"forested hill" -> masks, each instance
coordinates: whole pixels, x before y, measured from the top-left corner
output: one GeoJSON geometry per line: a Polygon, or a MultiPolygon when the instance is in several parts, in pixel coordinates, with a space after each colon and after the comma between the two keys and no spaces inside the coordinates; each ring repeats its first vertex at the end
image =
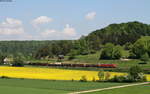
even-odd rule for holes
{"type": "Polygon", "coordinates": [[[28,54],[29,56],[30,53],[34,53],[35,52],[41,47],[42,47],[47,44],[51,42],[52,41],[0,41],[0,54],[14,54],[19,53],[28,54]]]}
{"type": "Polygon", "coordinates": [[[48,55],[51,56],[61,54],[67,55],[68,53],[85,54],[91,53],[93,51],[98,51],[103,47],[102,43],[103,44],[110,42],[114,44],[118,44],[123,45],[127,43],[128,42],[133,43],[142,36],[150,36],[150,25],[141,23],[139,22],[130,22],[126,23],[116,24],[111,24],[103,29],[97,30],[89,34],[88,36],[80,38],[79,40],[68,40],[50,41],[0,41],[0,54],[10,54],[8,55],[14,54],[21,53],[27,56],[31,55],[35,55],[38,57],[43,57],[48,55]],[[36,54],[39,53],[41,54],[36,54]]]}
{"type": "Polygon", "coordinates": [[[134,21],[134,22],[123,23],[119,24],[111,24],[108,26],[102,29],[98,30],[95,31],[91,33],[86,37],[89,41],[93,42],[94,41],[98,43],[99,42],[101,42],[103,44],[110,42],[115,44],[119,44],[122,45],[128,42],[134,43],[132,42],[134,42],[142,36],[149,36],[150,34],[150,25],[141,23],[141,22],[134,21]]]}
{"type": "MultiPolygon", "coordinates": [[[[51,53],[53,52],[55,54],[59,54],[59,52],[65,52],[61,54],[69,53],[68,52],[72,46],[72,41],[70,40],[46,40],[40,41],[36,40],[32,41],[32,40],[30,41],[0,41],[0,56],[3,55],[7,55],[11,56],[12,55],[16,55],[21,54],[27,56],[32,56],[36,54],[36,53],[41,51],[41,48],[43,52],[44,50],[46,53],[46,55],[51,53]]],[[[41,55],[45,56],[43,55],[45,55],[45,53],[41,55]]]]}

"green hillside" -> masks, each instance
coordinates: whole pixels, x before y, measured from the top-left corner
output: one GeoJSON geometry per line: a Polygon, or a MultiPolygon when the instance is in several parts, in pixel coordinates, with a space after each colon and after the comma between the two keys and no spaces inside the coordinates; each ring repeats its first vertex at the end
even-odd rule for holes
{"type": "Polygon", "coordinates": [[[122,45],[128,42],[134,43],[134,42],[142,36],[146,36],[150,35],[150,25],[135,21],[134,22],[130,22],[117,24],[111,24],[104,28],[100,29],[97,30],[91,33],[86,37],[88,41],[89,40],[91,43],[95,44],[94,47],[95,45],[96,47],[96,43],[100,43],[104,44],[110,42],[115,44],[119,44],[122,45]]]}

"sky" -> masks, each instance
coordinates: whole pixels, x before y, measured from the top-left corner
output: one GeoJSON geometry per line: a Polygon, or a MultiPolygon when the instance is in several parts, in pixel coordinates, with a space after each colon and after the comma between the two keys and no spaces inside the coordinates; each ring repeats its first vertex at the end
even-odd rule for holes
{"type": "Polygon", "coordinates": [[[0,40],[68,40],[77,39],[79,38],[83,35],[87,35],[93,31],[103,28],[109,25],[109,24],[126,22],[137,21],[148,24],[150,24],[150,0],[0,0],[0,40]]]}

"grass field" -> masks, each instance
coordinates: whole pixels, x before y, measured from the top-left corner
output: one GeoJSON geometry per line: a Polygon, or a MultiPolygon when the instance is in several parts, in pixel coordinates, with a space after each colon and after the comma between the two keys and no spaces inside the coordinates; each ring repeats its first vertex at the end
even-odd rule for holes
{"type": "Polygon", "coordinates": [[[99,60],[100,54],[101,53],[97,53],[95,54],[83,55],[79,55],[75,57],[77,58],[71,61],[67,61],[69,62],[80,63],[97,63],[95,64],[99,63],[112,64],[117,64],[119,68],[129,68],[129,67],[137,65],[142,67],[143,69],[146,68],[146,69],[150,67],[150,62],[147,63],[149,64],[145,64],[141,65],[143,64],[137,64],[141,62],[143,62],[137,59],[132,59],[127,61],[119,60],[99,60]]]}
{"type": "MultiPolygon", "coordinates": [[[[131,59],[126,61],[120,60],[99,60],[100,54],[100,52],[98,52],[94,54],[84,55],[77,55],[75,59],[71,60],[68,61],[68,55],[67,57],[66,55],[64,60],[61,61],[65,63],[67,62],[68,63],[90,63],[99,64],[97,63],[104,64],[102,63],[107,64],[117,64],[117,67],[122,69],[131,68],[129,67],[137,65],[144,69],[149,69],[150,65],[150,62],[147,63],[149,64],[138,64],[142,62],[141,60],[135,59],[131,59]]],[[[54,59],[44,60],[28,60],[31,62],[48,63],[53,63],[57,62],[57,58],[52,58],[54,59]]],[[[77,69],[88,70],[98,70],[95,68],[79,68],[77,69]]],[[[129,52],[128,51],[124,51],[123,54],[124,58],[125,57],[129,56],[129,52]]],[[[145,73],[150,73],[150,71],[148,72],[145,73]]],[[[116,71],[115,69],[114,71],[116,71]]]]}
{"type": "Polygon", "coordinates": [[[150,92],[150,84],[148,85],[144,85],[134,86],[122,88],[115,89],[102,91],[97,92],[85,93],[83,94],[149,94],[150,92]]]}
{"type": "Polygon", "coordinates": [[[75,82],[67,81],[57,81],[41,80],[37,80],[21,79],[0,79],[0,93],[3,94],[66,94],[72,92],[86,90],[101,88],[109,87],[114,86],[122,85],[126,83],[110,83],[94,82],[81,82],[73,81],[75,82]]]}
{"type": "MultiPolygon", "coordinates": [[[[98,63],[113,64],[117,64],[119,68],[129,68],[129,67],[137,65],[142,67],[144,69],[148,69],[150,66],[150,62],[147,63],[149,64],[137,64],[143,61],[136,59],[132,59],[127,61],[119,60],[99,60],[100,54],[100,52],[98,52],[94,54],[84,55],[80,55],[76,56],[76,58],[72,60],[69,61],[67,60],[68,56],[66,56],[64,60],[63,61],[63,62],[74,63],[93,63],[97,64],[98,63]]],[[[47,63],[55,63],[57,60],[57,58],[53,59],[47,60],[30,60],[30,62],[34,62],[47,63]]],[[[128,56],[129,52],[128,54],[128,51],[125,51],[124,54],[124,56],[128,56]]]]}

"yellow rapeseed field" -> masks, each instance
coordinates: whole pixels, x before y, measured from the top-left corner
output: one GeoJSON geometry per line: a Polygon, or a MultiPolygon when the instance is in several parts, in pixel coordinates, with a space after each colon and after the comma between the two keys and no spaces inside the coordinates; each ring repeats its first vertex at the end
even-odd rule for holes
{"type": "MultiPolygon", "coordinates": [[[[6,76],[16,78],[21,78],[36,79],[40,79],[55,80],[80,80],[82,76],[86,76],[87,78],[87,80],[92,80],[93,78],[98,79],[98,72],[96,71],[90,71],[74,70],[59,69],[51,68],[46,68],[30,67],[11,67],[1,66],[0,69],[0,76],[6,76]]],[[[127,74],[123,73],[110,72],[112,78],[115,75],[125,75],[127,74]]],[[[148,80],[150,81],[150,75],[147,75],[148,80]]]]}

